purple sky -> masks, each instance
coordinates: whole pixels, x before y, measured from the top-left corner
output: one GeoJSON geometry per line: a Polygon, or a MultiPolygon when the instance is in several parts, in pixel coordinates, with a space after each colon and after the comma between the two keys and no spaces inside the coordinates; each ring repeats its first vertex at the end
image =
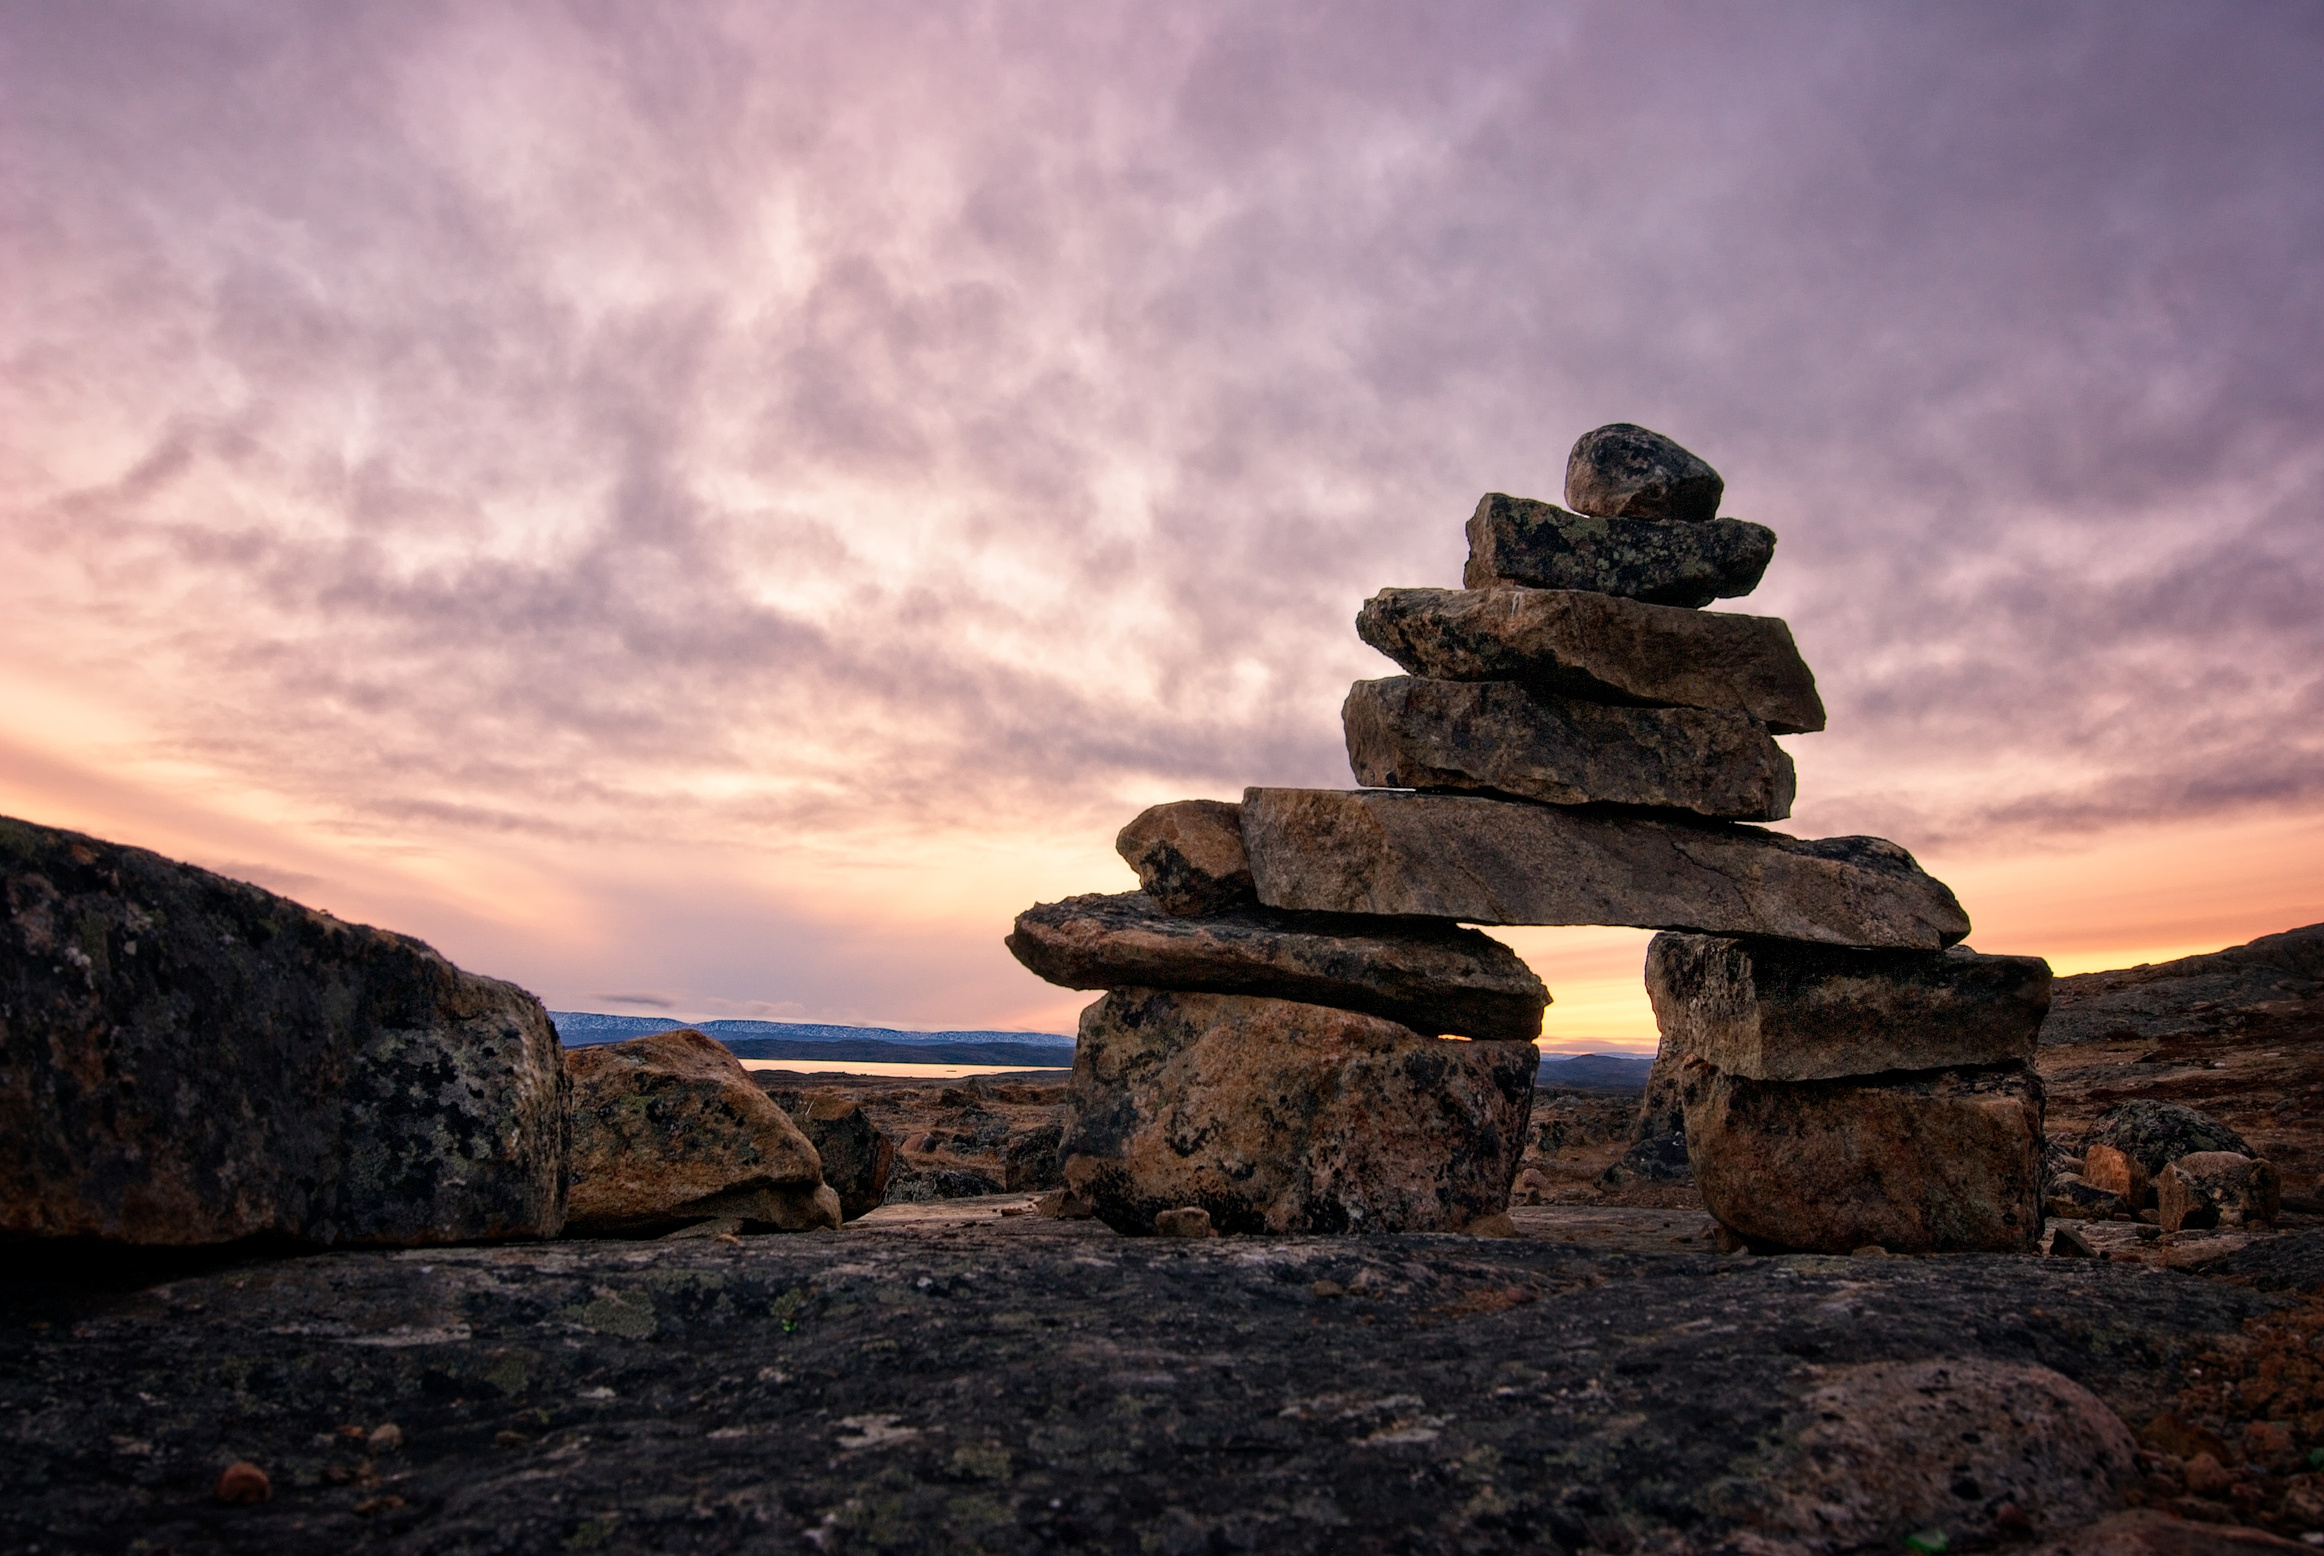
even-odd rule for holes
{"type": "Polygon", "coordinates": [[[1959,885],[1987,949],[2121,951],[2220,943],[2324,916],[2324,16],[2315,5],[1258,6],[163,5],[0,7],[0,809],[194,857],[433,941],[562,1005],[1055,1028],[1079,1001],[1016,970],[997,940],[1033,897],[1127,886],[1110,834],[1146,802],[1266,783],[1349,784],[1336,716],[1348,680],[1391,671],[1350,629],[1360,600],[1383,584],[1457,583],[1465,515],[1487,489],[1554,498],[1572,438],[1617,418],[1668,430],[1724,472],[1730,512],[1780,532],[1776,564],[1745,608],[1786,616],[1825,689],[1832,730],[1787,741],[1802,771],[1796,831],[1889,834],[1959,885]]]}

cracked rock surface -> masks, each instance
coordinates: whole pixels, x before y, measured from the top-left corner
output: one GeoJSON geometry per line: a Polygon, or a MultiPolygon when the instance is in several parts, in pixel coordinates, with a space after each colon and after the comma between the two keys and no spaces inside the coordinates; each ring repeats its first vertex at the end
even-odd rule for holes
{"type": "Polygon", "coordinates": [[[2168,1406],[2193,1355],[2289,1299],[2188,1274],[2087,1260],[1986,1256],[1927,1259],[1717,1256],[1699,1235],[1700,1214],[1665,1213],[1618,1236],[1552,1242],[1551,1211],[1519,1211],[1523,1237],[1121,1239],[1095,1223],[994,1216],[989,1207],[804,1236],[325,1254],[187,1268],[14,1268],[0,1292],[0,1547],[48,1551],[558,1551],[1218,1549],[1297,1551],[1685,1550],[1828,1549],[1941,1517],[1957,1549],[1990,1531],[2004,1495],[2028,1503],[2044,1536],[2110,1503],[2120,1442],[2081,1392],[2133,1424],[2168,1406]],[[1818,1534],[1814,1505],[1834,1500],[1813,1450],[1838,1444],[1869,1465],[1893,1451],[1891,1410],[1908,1393],[1921,1413],[1996,1440],[1962,1446],[1964,1476],[1846,1500],[1841,1533],[1818,1534]],[[271,1502],[223,1507],[211,1495],[221,1469],[240,1459],[266,1471],[271,1502]],[[1948,1366],[1941,1396],[1913,1368],[1948,1366]]]}

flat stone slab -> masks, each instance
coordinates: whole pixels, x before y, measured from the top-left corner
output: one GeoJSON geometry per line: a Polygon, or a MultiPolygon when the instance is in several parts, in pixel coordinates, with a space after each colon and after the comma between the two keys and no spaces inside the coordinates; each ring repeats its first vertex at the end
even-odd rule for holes
{"type": "Polygon", "coordinates": [[[2039,1077],[2022,1066],[1923,1072],[1863,1080],[1761,1081],[1727,1074],[1691,1059],[1679,1067],[1688,1151],[1705,1204],[1722,1224],[1757,1248],[1844,1253],[1870,1244],[1892,1253],[2028,1252],[2043,1232],[2040,1197],[2044,1098],[2039,1077]]]}
{"type": "Polygon", "coordinates": [[[1395,588],[1382,590],[1363,605],[1356,622],[1360,637],[1414,675],[1453,681],[1517,681],[1550,694],[1592,701],[1690,707],[1749,714],[1777,734],[1820,731],[1827,720],[1812,677],[1782,619],[1692,610],[1582,591],[1497,587],[1466,590],[1395,588]]]}
{"type": "Polygon", "coordinates": [[[1539,1054],[1532,1042],[1449,1041],[1363,1014],[1290,1001],[1125,988],[1110,993],[1083,1013],[1061,1153],[1065,1186],[1119,1232],[1151,1233],[1159,1213],[1197,1206],[1222,1233],[1455,1231],[1505,1211],[1525,1139],[1539,1054]]]}
{"type": "Polygon", "coordinates": [[[2048,1003],[2050,968],[2040,957],[1982,955],[1960,945],[1941,952],[1852,950],[1780,941],[1663,933],[1648,946],[1645,980],[1667,1053],[1701,1059],[1728,1073],[1756,1080],[1808,1080],[2032,1061],[2048,1003]]]}
{"type": "Polygon", "coordinates": [[[1537,695],[1517,683],[1394,677],[1354,683],[1341,711],[1351,767],[1360,784],[1378,787],[1488,791],[1555,804],[1607,803],[1681,810],[1718,819],[1765,821],[1788,817],[1797,784],[1792,760],[1759,722],[1744,714],[1697,709],[1622,706],[1537,695]]]}
{"type": "Polygon", "coordinates": [[[1244,794],[1243,833],[1261,903],[1306,911],[1441,917],[1480,924],[1597,924],[1762,935],[1827,944],[1936,950],[1966,937],[1970,923],[1951,892],[1894,843],[1867,837],[1799,839],[1755,828],[1570,810],[1497,799],[1387,792],[1251,788],[1244,794]]]}
{"type": "Polygon", "coordinates": [[[1006,945],[1022,964],[1050,982],[1077,989],[1141,987],[1262,996],[1369,1013],[1432,1034],[1530,1041],[1538,1036],[1549,996],[1541,981],[1511,949],[1481,932],[1432,919],[1397,922],[1372,917],[1291,913],[1254,907],[1198,918],[1167,913],[1145,892],[1081,895],[1020,913],[1006,945]]]}
{"type": "Polygon", "coordinates": [[[1509,585],[1547,589],[1591,591],[1692,609],[1716,599],[1748,595],[1761,579],[1777,542],[1772,529],[1727,517],[1700,522],[1664,519],[1594,517],[1571,512],[1551,503],[1490,492],[1481,501],[1466,526],[1470,549],[1462,580],[1467,590],[1509,585]]]}

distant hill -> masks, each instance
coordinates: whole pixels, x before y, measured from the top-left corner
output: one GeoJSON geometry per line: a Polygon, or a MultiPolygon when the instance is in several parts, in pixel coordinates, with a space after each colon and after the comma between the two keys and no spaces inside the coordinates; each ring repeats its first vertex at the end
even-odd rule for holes
{"type": "Polygon", "coordinates": [[[1066,1035],[989,1030],[913,1032],[885,1028],[729,1019],[688,1023],[665,1018],[551,1011],[550,1015],[565,1046],[574,1047],[613,1042],[689,1025],[720,1041],[740,1058],[864,1062],[1002,1065],[1023,1068],[1069,1068],[1075,1039],[1066,1035]]]}
{"type": "Polygon", "coordinates": [[[1543,1054],[1537,1075],[1536,1086],[1542,1088],[1558,1087],[1590,1091],[1643,1091],[1652,1062],[1651,1056],[1628,1054],[1543,1054]]]}
{"type": "MultiPolygon", "coordinates": [[[[1002,1065],[1027,1069],[1071,1067],[1075,1039],[1068,1035],[985,1030],[914,1032],[888,1028],[728,1019],[687,1023],[668,1018],[551,1011],[550,1015],[566,1047],[609,1043],[689,1025],[717,1039],[740,1058],[945,1064],[1002,1065]]],[[[1543,1055],[1536,1085],[1590,1091],[1641,1091],[1644,1087],[1651,1056],[1620,1054],[1543,1055]]]]}
{"type": "Polygon", "coordinates": [[[2051,1006],[2039,1038],[2044,1046],[2123,1039],[2154,1041],[2232,1031],[2254,1036],[2292,1030],[2309,1031],[2324,1017],[2324,923],[2265,936],[2244,945],[2156,964],[2060,977],[2053,981],[2051,1006]]]}

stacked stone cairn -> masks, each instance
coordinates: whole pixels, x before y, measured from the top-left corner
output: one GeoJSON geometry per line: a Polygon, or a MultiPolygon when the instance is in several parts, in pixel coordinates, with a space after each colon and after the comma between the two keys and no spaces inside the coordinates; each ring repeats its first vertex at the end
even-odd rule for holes
{"type": "Polygon", "coordinates": [[[1037,906],[1019,916],[1008,946],[1030,970],[1063,986],[1109,991],[1083,1014],[1062,1160],[1067,1189],[1121,1231],[1153,1231],[1161,1212],[1200,1209],[1218,1231],[1443,1230],[1501,1225],[1529,1114],[1545,988],[1512,952],[1468,925],[1618,925],[1657,929],[1645,973],[1663,1040],[1645,1116],[1679,1127],[1702,1194],[1730,1246],[1836,1251],[2028,1250],[2041,1234],[2042,1093],[2031,1063],[2051,974],[2039,958],[1982,956],[1960,945],[1970,926],[1953,894],[1894,843],[1870,837],[1800,839],[1752,825],[1789,816],[1795,769],[1773,737],[1825,727],[1814,680],[1781,619],[1701,609],[1756,588],[1776,541],[1765,527],[1717,515],[1725,484],[1709,465],[1661,434],[1619,423],[1584,435],[1568,460],[1564,506],[1488,493],[1469,521],[1464,589],[1386,588],[1362,606],[1357,633],[1410,673],[1353,685],[1342,713],[1357,791],[1248,788],[1240,804],[1187,800],[1147,810],[1117,840],[1142,889],[1037,906]]]}

